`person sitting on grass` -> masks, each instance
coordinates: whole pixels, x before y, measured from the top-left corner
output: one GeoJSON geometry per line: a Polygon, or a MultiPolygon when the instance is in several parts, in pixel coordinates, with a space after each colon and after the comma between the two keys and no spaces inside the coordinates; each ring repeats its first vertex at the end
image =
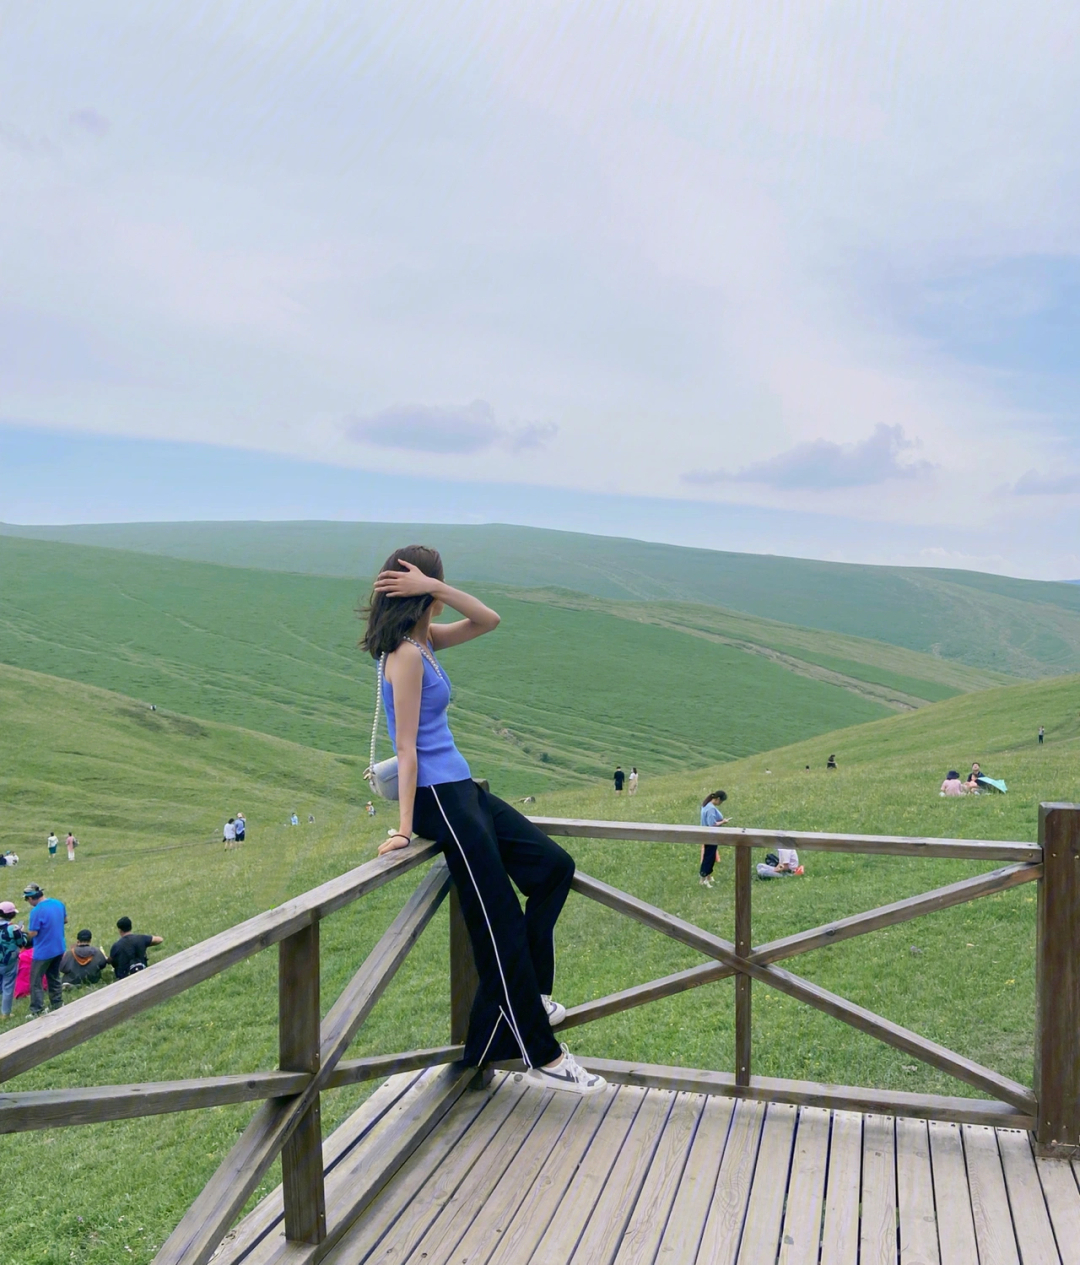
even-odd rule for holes
{"type": "MultiPolygon", "coordinates": [[[[700,817],[700,824],[704,827],[717,828],[730,824],[729,819],[725,818],[719,806],[728,799],[725,791],[717,790],[709,794],[702,802],[700,817]]],[[[717,857],[717,844],[702,844],[699,871],[699,880],[702,886],[713,887],[714,883],[712,876],[717,857]]]]}
{"type": "Polygon", "coordinates": [[[804,869],[799,862],[797,851],[793,849],[778,848],[778,853],[767,853],[764,863],[760,863],[756,866],[758,878],[764,880],[788,876],[800,876],[804,875],[804,869]]]}
{"type": "Polygon", "coordinates": [[[92,932],[88,929],[82,929],[77,934],[76,944],[65,952],[60,964],[62,987],[69,988],[100,983],[102,970],[109,962],[102,950],[92,944],[92,932]]]}
{"type": "Polygon", "coordinates": [[[961,780],[957,771],[951,769],[947,774],[946,778],[941,785],[940,794],[947,797],[957,797],[962,796],[967,793],[967,787],[961,780]]]}
{"type": "Polygon", "coordinates": [[[107,963],[112,966],[117,980],[124,979],[130,975],[146,969],[148,965],[146,954],[148,948],[158,946],[164,942],[160,935],[132,934],[132,920],[124,915],[115,924],[122,935],[112,946],[107,963]]]}
{"type": "Polygon", "coordinates": [[[982,774],[980,766],[978,762],[974,762],[971,768],[971,772],[967,780],[966,785],[968,792],[979,793],[979,784],[982,774]]]}

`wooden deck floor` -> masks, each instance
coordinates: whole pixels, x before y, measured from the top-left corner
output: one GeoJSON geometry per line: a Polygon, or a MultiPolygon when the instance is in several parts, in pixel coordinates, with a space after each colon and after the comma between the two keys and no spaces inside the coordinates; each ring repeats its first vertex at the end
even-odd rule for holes
{"type": "MultiPolygon", "coordinates": [[[[489,1091],[463,1093],[324,1259],[332,1265],[609,1265],[774,1265],[1052,1265],[1080,1265],[1080,1189],[1073,1164],[1035,1158],[1026,1132],[840,1112],[624,1086],[585,1100],[540,1092],[510,1074],[500,1074],[489,1091]]],[[[333,1227],[335,1199],[374,1168],[436,1072],[392,1077],[326,1145],[328,1219],[333,1227]]],[[[281,1236],[279,1194],[265,1201],[222,1249],[221,1261],[251,1265],[294,1259],[281,1236]]]]}

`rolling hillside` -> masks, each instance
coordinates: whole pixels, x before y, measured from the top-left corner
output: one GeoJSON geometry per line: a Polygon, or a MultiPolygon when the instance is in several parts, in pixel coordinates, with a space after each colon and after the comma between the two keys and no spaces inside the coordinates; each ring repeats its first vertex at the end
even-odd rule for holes
{"type": "MultiPolygon", "coordinates": [[[[479,652],[465,648],[446,657],[456,691],[452,723],[474,766],[517,795],[608,776],[615,762],[671,770],[731,759],[996,681],[997,677],[890,647],[728,616],[711,608],[664,608],[665,623],[647,620],[635,608],[567,600],[542,602],[504,590],[493,596],[505,625],[479,652]]],[[[126,552],[0,537],[0,662],[98,685],[180,712],[246,727],[323,750],[367,757],[374,669],[356,647],[358,585],[348,580],[193,563],[126,552]]]]}
{"type": "Polygon", "coordinates": [[[1032,677],[1080,670],[1080,585],[1030,581],[957,570],[868,566],[684,548],[638,541],[501,525],[484,526],[303,522],[136,524],[20,528],[0,526],[1,533],[129,549],[231,565],[368,579],[394,545],[418,538],[440,546],[454,577],[517,587],[562,587],[600,598],[705,603],[791,624],[877,640],[1010,675],[1032,677]]]}

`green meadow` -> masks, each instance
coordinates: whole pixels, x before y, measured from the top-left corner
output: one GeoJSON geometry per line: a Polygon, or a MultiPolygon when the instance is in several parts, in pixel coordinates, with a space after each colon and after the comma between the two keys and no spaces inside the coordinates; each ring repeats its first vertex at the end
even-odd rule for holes
{"type": "Polygon", "coordinates": [[[1029,677],[1080,670],[1080,586],[1018,579],[969,571],[863,565],[679,547],[657,543],[506,525],[454,525],[314,522],[116,524],[56,527],[0,527],[0,533],[158,554],[196,561],[342,577],[371,576],[392,549],[414,540],[439,544],[451,576],[469,581],[529,588],[560,587],[599,598],[713,605],[772,620],[879,641],[985,669],[1029,677]]]}
{"type": "MultiPolygon", "coordinates": [[[[119,914],[166,938],[160,953],[171,953],[364,861],[392,820],[384,804],[373,823],[362,813],[367,794],[357,759],[165,708],[156,712],[129,696],[17,668],[0,668],[0,708],[4,717],[0,820],[23,861],[0,881],[5,898],[37,879],[69,906],[69,931],[87,925],[107,947],[119,914]],[[82,841],[77,862],[46,861],[44,836],[51,827],[74,828],[82,841]],[[228,854],[219,844],[221,822],[241,807],[250,819],[248,843],[228,854]],[[303,825],[283,824],[295,807],[303,825]]],[[[546,815],[693,822],[704,791],[723,786],[737,825],[986,838],[1033,839],[1039,800],[1080,800],[1080,678],[1070,677],[981,691],[710,766],[688,760],[668,773],[644,762],[638,797],[617,799],[606,780],[540,792],[531,811],[546,815]],[[943,801],[936,791],[946,770],[974,760],[1009,784],[1009,793],[943,801]],[[1048,729],[1044,748],[1034,742],[1039,723],[1048,729]],[[823,769],[834,751],[839,771],[823,769]]],[[[148,1260],[243,1128],[250,1106],[73,1129],[52,1129],[7,1140],[0,1231],[25,1262],[148,1260]],[[62,1182],[73,1171],[94,1181],[62,1182]]],[[[1032,1073],[1034,889],[1029,886],[793,960],[791,969],[1027,1083],[1032,1073]]],[[[197,1076],[273,1067],[276,1048],[276,954],[267,952],[8,1084],[10,1090],[197,1076]]],[[[965,1087],[759,986],[753,994],[756,1073],[962,1094],[965,1087]]],[[[972,864],[805,854],[806,877],[754,885],[754,938],[758,942],[946,883],[976,870],[972,864]]],[[[733,1063],[732,985],[725,981],[570,1032],[570,1047],[582,1053],[726,1069],[733,1063]]],[[[558,994],[571,1005],[696,963],[697,955],[574,895],[560,924],[558,994]]],[[[699,887],[693,850],[678,846],[572,841],[578,867],[724,935],[732,934],[731,859],[722,853],[715,890],[699,887]]],[[[354,1043],[354,1055],[439,1043],[448,1037],[446,923],[442,910],[354,1043]]],[[[328,919],[323,928],[324,1011],[401,905],[415,880],[409,875],[328,919]]],[[[362,1087],[328,1094],[323,1117],[331,1129],[366,1092],[362,1087]]],[[[18,1002],[14,1023],[25,1022],[26,1001],[18,1002]]]]}

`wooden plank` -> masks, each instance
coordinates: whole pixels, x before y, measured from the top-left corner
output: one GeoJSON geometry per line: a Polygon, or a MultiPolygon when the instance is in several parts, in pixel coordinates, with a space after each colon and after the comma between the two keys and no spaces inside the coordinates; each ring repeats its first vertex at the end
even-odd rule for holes
{"type": "Polygon", "coordinates": [[[862,1145],[863,1117],[859,1114],[837,1111],[832,1114],[829,1158],[822,1234],[821,1261],[830,1265],[857,1265],[859,1240],[859,1215],[861,1196],[862,1145]]]}
{"type": "Polygon", "coordinates": [[[766,1109],[761,1103],[739,1101],[735,1107],[713,1197],[696,1260],[703,1265],[734,1265],[740,1246],[755,1170],[766,1109]]]}
{"type": "Polygon", "coordinates": [[[148,969],[114,985],[93,991],[57,1011],[0,1036],[0,1082],[10,1079],[176,995],[289,936],[313,920],[322,918],[432,858],[439,850],[436,844],[424,842],[377,858],[294,899],[151,965],[148,969]]]}
{"type": "Polygon", "coordinates": [[[657,1254],[657,1261],[693,1262],[696,1258],[711,1204],[725,1150],[735,1104],[729,1100],[706,1096],[702,1114],[657,1254]]]}
{"type": "MultiPolygon", "coordinates": [[[[928,1130],[925,1121],[898,1118],[896,1125],[897,1204],[899,1227],[900,1265],[941,1265],[928,1130]]],[[[944,1203],[943,1215],[951,1215],[950,1203],[944,1203]]]]}
{"type": "Polygon", "coordinates": [[[799,1110],[797,1129],[780,1241],[779,1265],[817,1265],[818,1261],[828,1162],[830,1131],[830,1113],[824,1109],[808,1107],[799,1110]]]}
{"type": "Polygon", "coordinates": [[[773,1104],[767,1107],[738,1257],[739,1265],[758,1265],[776,1260],[791,1160],[793,1139],[798,1111],[789,1105],[773,1104]]]}
{"type": "Polygon", "coordinates": [[[649,1091],[640,1107],[571,1257],[565,1259],[575,1265],[611,1265],[647,1174],[676,1096],[662,1091],[649,1091]]]}
{"type": "Polygon", "coordinates": [[[615,1258],[617,1265],[652,1265],[660,1244],[689,1157],[692,1144],[707,1100],[701,1095],[679,1094],[673,1103],[631,1216],[620,1241],[615,1258]]]}
{"type": "Polygon", "coordinates": [[[450,1045],[387,1055],[370,1056],[352,1060],[340,1060],[327,1080],[325,1088],[330,1089],[405,1072],[437,1066],[459,1060],[463,1053],[463,1045],[450,1045]]]}
{"type": "MultiPolygon", "coordinates": [[[[531,1187],[538,1181],[567,1131],[576,1127],[577,1111],[585,1099],[557,1092],[541,1117],[484,1203],[483,1209],[456,1244],[437,1251],[425,1260],[425,1265],[443,1265],[452,1258],[456,1262],[486,1262],[512,1224],[531,1187]]],[[[588,1122],[584,1129],[591,1131],[588,1122]]]]}
{"type": "Polygon", "coordinates": [[[581,1102],[571,1122],[536,1178],[529,1186],[510,1224],[504,1228],[499,1243],[486,1265],[517,1265],[530,1259],[561,1203],[583,1160],[617,1096],[614,1089],[587,1097],[581,1102]]]}
{"type": "Polygon", "coordinates": [[[573,882],[574,888],[593,899],[739,970],[768,985],[953,1076],[1019,1108],[1024,1114],[1034,1114],[1036,1097],[1026,1087],[806,980],[774,966],[761,966],[739,958],[732,943],[578,871],[573,882]]]}
{"type": "Polygon", "coordinates": [[[979,1255],[980,1265],[1020,1265],[995,1131],[991,1128],[965,1125],[962,1130],[973,1219],[979,1255]]]}
{"type": "Polygon", "coordinates": [[[533,821],[549,836],[665,843],[685,843],[697,846],[707,843],[744,848],[763,848],[772,850],[781,847],[803,850],[878,855],[921,856],[943,859],[984,860],[990,862],[1037,862],[1042,859],[1039,845],[1012,841],[984,841],[761,830],[713,828],[684,825],[533,817],[533,821]]]}
{"type": "Polygon", "coordinates": [[[509,1168],[537,1122],[551,1103],[553,1095],[549,1092],[527,1092],[522,1094],[511,1114],[465,1177],[449,1196],[437,1216],[411,1250],[412,1258],[430,1265],[436,1260],[445,1261],[483,1209],[488,1198],[509,1168]]]}
{"type": "Polygon", "coordinates": [[[568,1009],[566,1017],[558,1027],[560,1031],[634,1008],[733,975],[733,969],[721,963],[709,962],[568,1009]]]}
{"type": "Polygon", "coordinates": [[[452,885],[449,900],[450,1007],[451,1042],[463,1044],[466,1040],[473,1002],[479,983],[479,979],[468,931],[461,909],[457,887],[452,885]]]}
{"type": "Polygon", "coordinates": [[[728,1073],[583,1057],[578,1060],[613,1083],[719,1095],[765,1102],[781,1102],[804,1106],[817,1106],[843,1110],[1026,1129],[1033,1127],[1034,1117],[1005,1103],[976,1099],[832,1085],[754,1076],[747,1087],[735,1085],[734,1076],[728,1073]]]}
{"type": "MultiPolygon", "coordinates": [[[[443,860],[429,871],[324,1020],[319,1068],[302,1093],[291,1099],[277,1099],[264,1103],[155,1258],[155,1265],[204,1265],[318,1094],[344,1051],[445,896],[450,879],[443,860]]],[[[455,1086],[460,1064],[453,1064],[453,1075],[444,1083],[455,1086]]]]}
{"type": "Polygon", "coordinates": [[[1080,1146],[1080,965],[1075,948],[1080,939],[1080,804],[1043,803],[1039,810],[1039,839],[1044,851],[1044,877],[1038,888],[1036,956],[1036,1030],[1035,1087],[1039,1105],[1039,1121],[1036,1135],[1042,1154],[1077,1154],[1069,1149],[1080,1146]]]}
{"type": "MultiPolygon", "coordinates": [[[[750,1080],[752,1052],[752,980],[743,972],[739,972],[735,982],[735,1076],[737,1085],[748,1085],[750,1080]]],[[[735,858],[735,951],[740,958],[749,957],[752,947],[752,883],[751,852],[746,848],[737,850],[735,858]]]]}
{"type": "Polygon", "coordinates": [[[978,1253],[961,1131],[958,1125],[931,1120],[928,1125],[935,1196],[938,1219],[938,1241],[942,1265],[978,1265],[978,1253]]]}
{"type": "Polygon", "coordinates": [[[997,1130],[997,1138],[1020,1256],[1025,1265],[1059,1265],[1060,1258],[1028,1134],[1017,1131],[997,1130]]]}
{"type": "Polygon", "coordinates": [[[862,1211],[860,1227],[860,1265],[897,1265],[897,1219],[894,1120],[889,1117],[869,1115],[864,1119],[863,1140],[862,1194],[862,1211]]]}
{"type": "MultiPolygon", "coordinates": [[[[282,1070],[306,1072],[313,1076],[320,1070],[320,981],[319,922],[313,922],[279,943],[279,1065],[282,1070]]],[[[326,1217],[323,1173],[320,1098],[317,1094],[281,1150],[285,1237],[303,1242],[318,1243],[326,1236],[326,1217]]]]}
{"type": "Polygon", "coordinates": [[[1063,1265],[1080,1265],[1080,1196],[1072,1166],[1069,1162],[1057,1159],[1036,1158],[1036,1165],[1053,1228],[1055,1238],[1063,1265]]]}
{"type": "Polygon", "coordinates": [[[44,1091],[31,1091],[0,1095],[0,1134],[134,1118],[245,1102],[300,1093],[311,1082],[309,1074],[273,1071],[248,1074],[166,1082],[156,1082],[44,1091]]]}
{"type": "Polygon", "coordinates": [[[1044,869],[1039,864],[1020,864],[1003,868],[842,919],[764,944],[756,948],[750,956],[754,962],[767,964],[844,941],[851,938],[911,920],[915,917],[953,907],[986,896],[998,893],[1041,878],[1044,869]]]}
{"type": "Polygon", "coordinates": [[[550,1221],[531,1258],[538,1265],[555,1264],[569,1260],[597,1202],[640,1108],[646,1097],[646,1091],[625,1087],[614,1088],[614,1099],[571,1180],[570,1186],[559,1205],[556,1216],[550,1221]]]}
{"type": "Polygon", "coordinates": [[[431,1134],[344,1235],[332,1254],[333,1260],[345,1263],[365,1260],[380,1244],[386,1260],[404,1261],[518,1103],[527,1088],[512,1077],[499,1076],[488,1093],[463,1093],[438,1129],[431,1134]]]}
{"type": "MultiPolygon", "coordinates": [[[[326,1140],[323,1150],[324,1174],[332,1170],[354,1147],[359,1145],[381,1119],[408,1094],[415,1094],[423,1090],[423,1077],[413,1074],[392,1077],[374,1091],[326,1140]]],[[[268,1195],[226,1236],[218,1253],[213,1259],[215,1265],[237,1265],[248,1260],[255,1248],[276,1231],[283,1237],[283,1196],[280,1184],[268,1195]]]]}

